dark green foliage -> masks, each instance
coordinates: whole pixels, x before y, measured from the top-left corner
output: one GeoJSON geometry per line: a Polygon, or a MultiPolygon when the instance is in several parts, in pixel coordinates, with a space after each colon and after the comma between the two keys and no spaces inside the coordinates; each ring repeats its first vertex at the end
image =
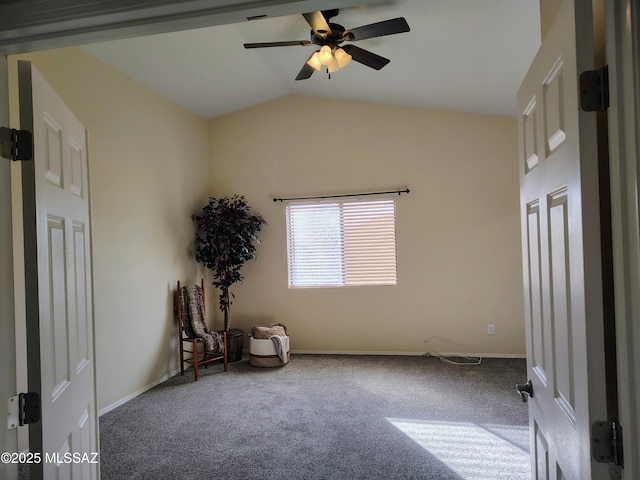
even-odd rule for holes
{"type": "Polygon", "coordinates": [[[213,274],[213,285],[220,289],[220,309],[224,314],[224,330],[229,331],[230,288],[233,284],[242,282],[243,278],[240,271],[245,262],[257,258],[256,245],[259,241],[257,234],[266,222],[260,215],[250,215],[249,206],[243,196],[236,195],[218,199],[211,197],[199,215],[193,215],[192,219],[196,224],[196,261],[206,266],[213,274]]]}

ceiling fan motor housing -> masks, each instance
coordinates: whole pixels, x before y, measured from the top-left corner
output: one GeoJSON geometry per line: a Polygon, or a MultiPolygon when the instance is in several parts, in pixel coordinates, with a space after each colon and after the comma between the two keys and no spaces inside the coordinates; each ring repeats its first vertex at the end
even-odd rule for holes
{"type": "Polygon", "coordinates": [[[311,29],[311,43],[321,46],[328,45],[326,46],[334,47],[346,40],[344,37],[345,28],[341,25],[332,23],[328,23],[331,30],[331,33],[325,36],[320,35],[315,32],[311,29]]]}

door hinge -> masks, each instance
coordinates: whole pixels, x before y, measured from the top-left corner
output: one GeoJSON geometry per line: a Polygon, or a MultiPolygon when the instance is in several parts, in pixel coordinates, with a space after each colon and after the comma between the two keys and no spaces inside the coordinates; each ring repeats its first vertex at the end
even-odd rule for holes
{"type": "Polygon", "coordinates": [[[622,428],[616,420],[611,421],[598,421],[593,423],[591,431],[591,446],[592,456],[594,460],[600,463],[610,463],[619,466],[623,466],[622,428]]]}
{"type": "Polygon", "coordinates": [[[32,133],[27,130],[17,130],[4,127],[0,127],[0,157],[14,161],[32,160],[33,156],[33,144],[32,133]]]}
{"type": "Polygon", "coordinates": [[[28,424],[39,422],[41,417],[40,395],[36,392],[30,392],[28,393],[21,393],[13,397],[9,398],[7,403],[8,409],[8,419],[7,426],[9,430],[28,424]]]}
{"type": "Polygon", "coordinates": [[[582,72],[579,77],[580,97],[580,106],[582,110],[587,112],[598,111],[604,112],[610,107],[609,92],[609,86],[608,65],[595,70],[591,70],[582,72]]]}

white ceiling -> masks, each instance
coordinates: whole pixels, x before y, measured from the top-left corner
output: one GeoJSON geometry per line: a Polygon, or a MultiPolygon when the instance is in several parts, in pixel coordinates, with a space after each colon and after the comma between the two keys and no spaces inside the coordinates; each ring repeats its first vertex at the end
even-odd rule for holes
{"type": "Polygon", "coordinates": [[[308,39],[310,28],[301,15],[295,15],[93,44],[83,47],[87,52],[204,118],[212,118],[290,94],[295,94],[428,108],[510,115],[516,115],[516,92],[540,44],[539,0],[398,0],[390,4],[345,8],[330,21],[351,28],[400,16],[405,17],[411,28],[411,32],[354,42],[358,46],[391,59],[390,63],[378,72],[354,61],[328,79],[326,73],[315,72],[310,79],[299,81],[293,80],[315,48],[300,46],[245,50],[242,43],[308,39]]]}

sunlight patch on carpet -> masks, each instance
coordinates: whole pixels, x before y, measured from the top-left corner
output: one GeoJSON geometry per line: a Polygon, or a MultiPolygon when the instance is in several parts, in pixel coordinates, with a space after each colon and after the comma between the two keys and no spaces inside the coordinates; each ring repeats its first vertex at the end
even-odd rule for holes
{"type": "Polygon", "coordinates": [[[530,478],[529,436],[528,426],[506,425],[480,425],[471,423],[426,421],[407,419],[386,418],[389,422],[423,448],[436,457],[464,480],[509,480],[530,478]]]}

